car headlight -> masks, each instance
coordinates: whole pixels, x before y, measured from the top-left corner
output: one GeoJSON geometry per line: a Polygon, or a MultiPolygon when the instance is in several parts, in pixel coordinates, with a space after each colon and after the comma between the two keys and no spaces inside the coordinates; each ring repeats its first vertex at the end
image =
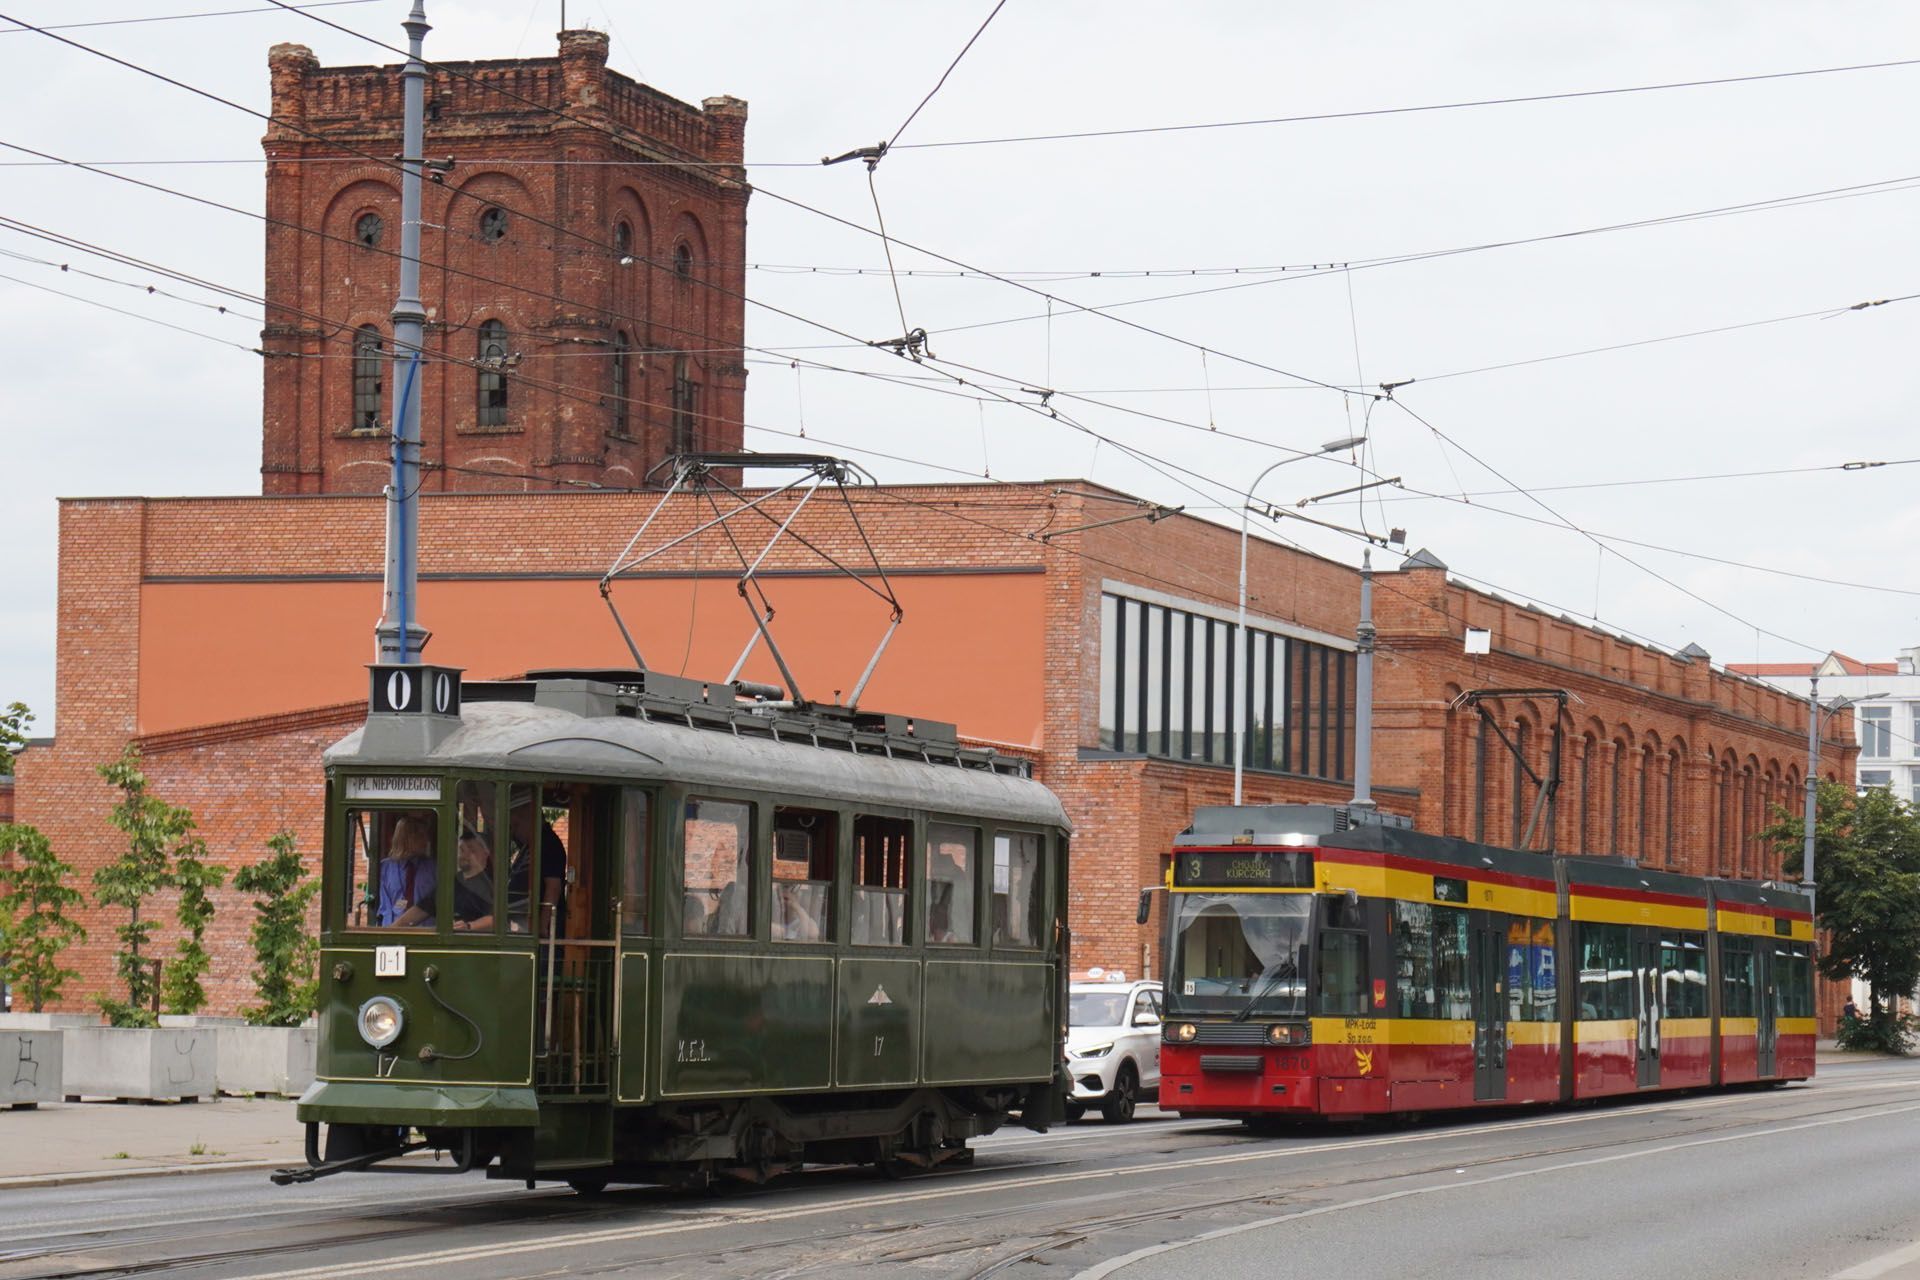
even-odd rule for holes
{"type": "Polygon", "coordinates": [[[1169,1038],[1178,1043],[1190,1043],[1197,1037],[1197,1025],[1190,1023],[1175,1024],[1170,1030],[1169,1038]]]}
{"type": "Polygon", "coordinates": [[[370,998],[360,1007],[356,1020],[357,1029],[365,1042],[376,1049],[383,1049],[398,1039],[404,1027],[404,1015],[401,1007],[393,998],[383,995],[370,998]]]}
{"type": "Polygon", "coordinates": [[[1110,1053],[1114,1047],[1113,1043],[1109,1042],[1072,1051],[1073,1055],[1082,1059],[1086,1059],[1102,1057],[1110,1053]]]}

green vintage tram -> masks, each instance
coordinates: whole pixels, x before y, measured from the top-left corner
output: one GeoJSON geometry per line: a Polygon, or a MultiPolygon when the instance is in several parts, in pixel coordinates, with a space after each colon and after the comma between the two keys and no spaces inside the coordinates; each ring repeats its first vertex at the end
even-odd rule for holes
{"type": "Polygon", "coordinates": [[[307,1131],[307,1166],[274,1175],[282,1184],[353,1169],[484,1171],[491,1177],[562,1180],[587,1191],[614,1181],[701,1183],[727,1174],[758,1181],[806,1162],[869,1162],[896,1172],[967,1159],[967,1141],[1017,1117],[1038,1130],[1060,1116],[1068,827],[1062,807],[1018,759],[958,744],[951,726],[777,700],[776,691],[682,680],[650,672],[554,671],[463,687],[457,670],[376,666],[368,723],[328,752],[318,1078],[297,1107],[307,1131]],[[426,1147],[451,1154],[442,1162],[396,1159],[426,1147]]]}

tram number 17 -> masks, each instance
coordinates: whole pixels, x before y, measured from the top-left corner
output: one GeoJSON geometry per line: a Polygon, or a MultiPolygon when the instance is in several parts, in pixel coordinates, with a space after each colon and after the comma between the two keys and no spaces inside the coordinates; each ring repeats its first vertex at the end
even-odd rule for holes
{"type": "Polygon", "coordinates": [[[873,1040],[873,1056],[876,1058],[882,1057],[885,1035],[876,1035],[873,1040]]]}

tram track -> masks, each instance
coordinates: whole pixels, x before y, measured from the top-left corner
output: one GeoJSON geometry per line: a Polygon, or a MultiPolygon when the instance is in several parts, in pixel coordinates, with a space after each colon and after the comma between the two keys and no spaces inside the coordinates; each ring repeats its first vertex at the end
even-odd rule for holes
{"type": "MultiPolygon", "coordinates": [[[[766,1257],[785,1251],[784,1265],[753,1273],[794,1277],[868,1266],[898,1266],[1002,1246],[1001,1254],[963,1274],[981,1280],[1150,1222],[1297,1202],[1370,1182],[1425,1178],[1723,1135],[1907,1108],[1905,1098],[1884,1096],[1911,1083],[1865,1081],[1764,1097],[1791,1104],[1765,1115],[1712,1113],[1762,1095],[1719,1095],[1325,1140],[1288,1141],[1246,1136],[1219,1127],[1155,1126],[1163,1132],[1115,1131],[1114,1136],[1174,1141],[1158,1160],[1110,1164],[1107,1141],[1075,1142],[1062,1160],[1010,1160],[914,1179],[895,1190],[859,1194],[868,1184],[845,1169],[825,1170],[750,1193],[721,1209],[693,1208],[686,1199],[645,1188],[583,1202],[560,1191],[533,1201],[493,1196],[456,1197],[429,1207],[406,1205],[407,1221],[377,1227],[372,1220],[392,1216],[392,1201],[359,1202],[310,1215],[281,1209],[178,1220],[168,1230],[94,1231],[51,1248],[30,1247],[0,1258],[0,1276],[49,1280],[154,1275],[285,1257],[341,1240],[374,1245],[406,1236],[417,1245],[468,1226],[519,1228],[544,1222],[563,1229],[535,1246],[545,1254],[541,1274],[591,1275],[634,1265],[766,1257]],[[1062,1200],[1050,1196],[902,1221],[837,1224],[830,1240],[817,1230],[731,1244],[713,1243],[600,1264],[585,1259],[556,1266],[551,1250],[616,1245],[681,1233],[769,1225],[831,1214],[907,1212],[953,1195],[1005,1193],[1098,1181],[1184,1174],[1182,1190],[1241,1176],[1250,1164],[1344,1153],[1392,1155],[1429,1142],[1664,1114],[1684,1124],[1515,1150],[1446,1155],[1387,1173],[1357,1164],[1342,1176],[1308,1176],[1281,1189],[1272,1182],[1241,1196],[1192,1198],[1119,1213],[1112,1209],[1035,1225],[1018,1220],[1062,1208],[1062,1200]],[[163,1257],[107,1259],[99,1255],[149,1249],[237,1218],[250,1219],[255,1231],[294,1231],[300,1238],[242,1243],[163,1257]],[[1197,1138],[1224,1149],[1182,1156],[1197,1138]],[[812,1203],[791,1203],[793,1191],[827,1193],[812,1203]],[[346,1238],[329,1230],[355,1223],[368,1225],[346,1238]],[[675,1221],[659,1221],[651,1207],[666,1208],[675,1221]],[[632,1222],[636,1208],[653,1221],[632,1222]]],[[[244,1273],[290,1279],[337,1272],[410,1270],[413,1259],[342,1260],[334,1267],[244,1273]]],[[[523,1242],[428,1251],[421,1263],[508,1256],[529,1250],[523,1242]]],[[[1096,1192],[1092,1200],[1144,1193],[1130,1189],[1096,1192]]]]}

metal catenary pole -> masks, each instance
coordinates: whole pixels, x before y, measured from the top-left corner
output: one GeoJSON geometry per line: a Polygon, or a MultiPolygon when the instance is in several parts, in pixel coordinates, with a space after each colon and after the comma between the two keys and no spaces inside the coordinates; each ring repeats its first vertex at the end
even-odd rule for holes
{"type": "Polygon", "coordinates": [[[1369,551],[1364,551],[1361,569],[1360,619],[1357,627],[1355,777],[1354,792],[1350,806],[1372,808],[1375,802],[1371,796],[1373,693],[1373,666],[1376,635],[1372,609],[1373,583],[1369,551]]]}
{"type": "Polygon", "coordinates": [[[1818,676],[1811,678],[1808,699],[1808,753],[1805,784],[1802,885],[1808,893],[1810,910],[1815,902],[1815,841],[1817,806],[1817,778],[1821,709],[1818,696],[1818,676]]]}
{"type": "Polygon", "coordinates": [[[392,430],[392,471],[387,496],[385,588],[382,614],[376,629],[376,658],[379,663],[415,663],[430,634],[417,620],[418,500],[420,487],[421,413],[420,379],[426,315],[420,293],[420,257],[424,131],[424,85],[427,74],[421,46],[428,28],[422,0],[415,0],[405,26],[409,41],[409,59],[403,70],[403,122],[400,277],[396,302],[392,312],[394,412],[392,430]]]}

